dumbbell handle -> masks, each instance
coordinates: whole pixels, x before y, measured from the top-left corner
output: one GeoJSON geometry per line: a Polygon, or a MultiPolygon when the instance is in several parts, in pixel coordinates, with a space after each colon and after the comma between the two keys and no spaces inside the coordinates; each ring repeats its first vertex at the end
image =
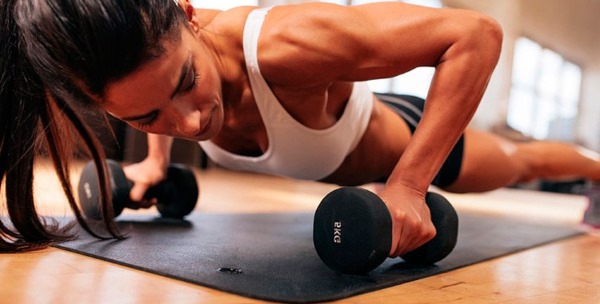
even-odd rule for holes
{"type": "Polygon", "coordinates": [[[156,198],[157,202],[156,208],[163,217],[170,218],[181,218],[190,213],[194,208],[199,192],[198,186],[192,172],[183,165],[179,164],[171,164],[167,169],[166,177],[162,181],[146,190],[144,198],[149,199],[156,198]],[[178,201],[173,201],[175,199],[178,201]]]}
{"type": "MultiPolygon", "coordinates": [[[[188,214],[194,209],[195,203],[199,193],[198,186],[192,172],[182,165],[178,164],[171,164],[167,169],[167,173],[165,179],[147,189],[144,195],[145,200],[154,198],[158,201],[156,206],[159,212],[163,217],[170,218],[181,218],[188,214]],[[175,199],[179,201],[172,201],[175,199]]],[[[133,182],[128,180],[130,190],[133,185],[133,182]]],[[[128,197],[128,204],[130,202],[128,197]]]]}
{"type": "MultiPolygon", "coordinates": [[[[149,188],[144,195],[145,198],[156,198],[158,202],[156,206],[158,210],[163,217],[175,218],[181,218],[190,213],[194,208],[199,192],[196,180],[192,171],[185,166],[180,164],[170,164],[167,170],[166,178],[156,185],[149,188]]],[[[101,219],[99,191],[97,190],[98,184],[97,171],[93,162],[90,162],[83,168],[78,188],[81,206],[87,217],[94,219],[101,219]]],[[[110,181],[112,185],[112,208],[114,212],[114,216],[118,216],[123,210],[127,206],[133,205],[129,197],[133,182],[127,179],[119,163],[113,160],[107,159],[106,163],[109,169],[110,175],[110,181]]]]}
{"type": "MultiPolygon", "coordinates": [[[[174,186],[172,182],[167,180],[163,180],[157,184],[152,186],[147,189],[143,196],[144,199],[151,199],[155,198],[159,201],[163,201],[163,198],[168,197],[171,192],[175,191],[174,186]]],[[[135,184],[130,180],[128,180],[130,190],[135,184]]],[[[164,203],[169,203],[169,200],[164,200],[164,203]]]]}

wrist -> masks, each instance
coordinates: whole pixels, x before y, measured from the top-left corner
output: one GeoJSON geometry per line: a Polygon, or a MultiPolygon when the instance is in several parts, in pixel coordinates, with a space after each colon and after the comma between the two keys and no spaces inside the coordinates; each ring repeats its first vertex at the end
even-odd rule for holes
{"type": "Polygon", "coordinates": [[[148,134],[148,153],[146,159],[154,164],[159,166],[164,169],[167,167],[170,162],[170,155],[173,138],[168,136],[162,135],[152,134],[148,134]]]}
{"type": "Polygon", "coordinates": [[[144,161],[150,163],[154,166],[162,169],[166,169],[168,166],[170,162],[170,157],[166,155],[159,153],[153,154],[155,153],[149,153],[144,161]]]}
{"type": "Polygon", "coordinates": [[[405,190],[411,190],[411,192],[422,194],[424,195],[428,190],[434,177],[430,178],[428,173],[407,172],[407,170],[395,170],[392,175],[391,174],[386,183],[385,187],[394,189],[401,188],[405,190]]]}

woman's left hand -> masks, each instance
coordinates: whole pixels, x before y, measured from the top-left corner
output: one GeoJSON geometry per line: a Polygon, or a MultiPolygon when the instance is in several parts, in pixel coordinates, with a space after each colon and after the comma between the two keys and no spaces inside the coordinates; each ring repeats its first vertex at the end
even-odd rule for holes
{"type": "Polygon", "coordinates": [[[404,185],[388,185],[379,194],[380,198],[385,202],[392,217],[392,246],[389,257],[397,257],[409,252],[417,248],[433,238],[436,234],[436,230],[431,220],[431,215],[428,207],[425,202],[426,191],[420,191],[404,185]]]}

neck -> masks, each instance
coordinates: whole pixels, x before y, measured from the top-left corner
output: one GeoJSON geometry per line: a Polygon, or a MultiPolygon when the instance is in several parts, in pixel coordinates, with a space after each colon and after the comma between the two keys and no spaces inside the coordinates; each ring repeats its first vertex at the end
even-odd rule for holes
{"type": "Polygon", "coordinates": [[[244,89],[247,77],[245,73],[245,62],[241,40],[238,44],[234,39],[227,39],[220,35],[205,29],[201,29],[199,35],[212,59],[215,64],[217,70],[221,81],[223,101],[227,107],[237,103],[241,100],[242,93],[244,89]]]}

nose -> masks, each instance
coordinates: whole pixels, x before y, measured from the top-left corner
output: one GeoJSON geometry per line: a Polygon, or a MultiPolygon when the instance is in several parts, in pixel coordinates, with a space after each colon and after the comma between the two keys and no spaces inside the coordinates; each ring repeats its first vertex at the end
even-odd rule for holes
{"type": "Polygon", "coordinates": [[[201,112],[197,108],[192,105],[183,103],[178,103],[174,105],[175,120],[177,121],[174,122],[176,131],[181,135],[185,137],[193,137],[200,132],[201,128],[201,112]]]}

